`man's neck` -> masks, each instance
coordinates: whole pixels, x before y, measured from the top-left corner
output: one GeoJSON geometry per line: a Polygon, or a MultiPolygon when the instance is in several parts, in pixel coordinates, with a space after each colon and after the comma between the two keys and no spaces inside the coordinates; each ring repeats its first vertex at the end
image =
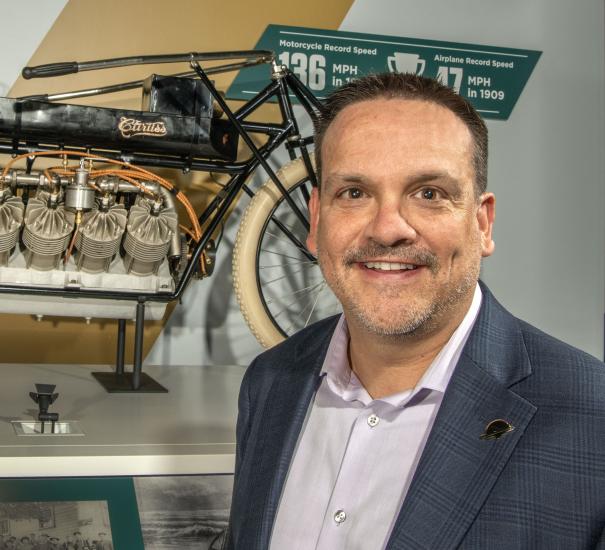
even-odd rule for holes
{"type": "Polygon", "coordinates": [[[351,367],[371,397],[377,399],[414,388],[438,354],[447,343],[464,318],[470,307],[472,300],[472,293],[470,299],[463,304],[458,314],[450,318],[448,322],[442,323],[426,334],[388,337],[369,332],[358,325],[347,320],[350,337],[348,354],[351,367]]]}

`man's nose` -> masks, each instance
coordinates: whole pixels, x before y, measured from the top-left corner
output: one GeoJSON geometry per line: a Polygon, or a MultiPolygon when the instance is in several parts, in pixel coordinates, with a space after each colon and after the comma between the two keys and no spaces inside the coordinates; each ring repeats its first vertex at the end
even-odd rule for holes
{"type": "Polygon", "coordinates": [[[393,200],[391,201],[383,201],[377,204],[373,217],[366,227],[366,237],[385,246],[394,246],[400,244],[408,244],[415,241],[417,237],[417,233],[402,205],[399,201],[393,200]]]}

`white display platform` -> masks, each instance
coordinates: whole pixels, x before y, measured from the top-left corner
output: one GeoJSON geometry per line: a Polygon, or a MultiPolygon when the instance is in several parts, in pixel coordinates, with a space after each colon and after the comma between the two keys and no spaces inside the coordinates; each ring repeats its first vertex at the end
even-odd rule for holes
{"type": "Polygon", "coordinates": [[[168,393],[110,394],[91,376],[90,372],[111,371],[109,366],[0,364],[0,477],[115,476],[125,476],[232,473],[234,468],[237,397],[245,367],[227,366],[173,366],[169,367],[147,366],[142,370],[168,389],[168,393]],[[35,389],[34,383],[55,384],[59,397],[49,410],[60,414],[60,421],[77,421],[85,435],[79,436],[49,435],[17,436],[12,422],[22,420],[31,421],[37,418],[38,408],[28,394],[35,389]]]}

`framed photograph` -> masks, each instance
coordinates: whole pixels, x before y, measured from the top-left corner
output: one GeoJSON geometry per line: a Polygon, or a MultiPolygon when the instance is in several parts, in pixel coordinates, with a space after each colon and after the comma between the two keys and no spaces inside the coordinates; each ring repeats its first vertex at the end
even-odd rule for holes
{"type": "Polygon", "coordinates": [[[143,536],[146,550],[220,550],[223,544],[228,524],[233,482],[233,474],[212,474],[202,475],[135,477],[134,481],[143,536]]]}
{"type": "Polygon", "coordinates": [[[228,524],[233,478],[233,474],[209,474],[203,475],[74,478],[0,479],[0,548],[34,548],[90,550],[221,550],[228,524]]]}
{"type": "Polygon", "coordinates": [[[0,479],[0,548],[27,548],[40,546],[46,548],[77,548],[81,550],[144,550],[133,478],[99,478],[0,479]]]}

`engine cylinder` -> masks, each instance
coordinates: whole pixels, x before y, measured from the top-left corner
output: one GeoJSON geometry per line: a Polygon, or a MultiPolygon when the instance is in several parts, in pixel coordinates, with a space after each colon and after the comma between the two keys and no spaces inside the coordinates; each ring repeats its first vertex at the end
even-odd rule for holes
{"type": "Polygon", "coordinates": [[[122,205],[115,205],[108,210],[95,210],[84,215],[83,220],[77,233],[75,245],[78,251],[77,264],[78,268],[91,273],[99,273],[108,270],[112,259],[119,249],[121,239],[124,232],[127,220],[127,213],[122,205]]]}
{"type": "Polygon", "coordinates": [[[68,245],[74,224],[75,214],[65,211],[64,207],[55,203],[52,196],[46,192],[41,192],[34,198],[30,199],[25,212],[25,226],[22,233],[23,243],[27,249],[26,260],[27,266],[40,270],[50,270],[56,268],[62,254],[68,245]]]}
{"type": "Polygon", "coordinates": [[[19,231],[23,222],[24,206],[21,197],[11,197],[0,204],[0,265],[7,266],[12,249],[16,246],[19,236],[19,231]]]}
{"type": "Polygon", "coordinates": [[[167,208],[157,213],[153,212],[151,206],[146,203],[140,203],[144,206],[139,205],[133,206],[130,210],[124,241],[124,264],[127,272],[142,276],[156,273],[162,262],[165,258],[171,243],[172,236],[178,229],[178,215],[171,209],[167,208]]]}

